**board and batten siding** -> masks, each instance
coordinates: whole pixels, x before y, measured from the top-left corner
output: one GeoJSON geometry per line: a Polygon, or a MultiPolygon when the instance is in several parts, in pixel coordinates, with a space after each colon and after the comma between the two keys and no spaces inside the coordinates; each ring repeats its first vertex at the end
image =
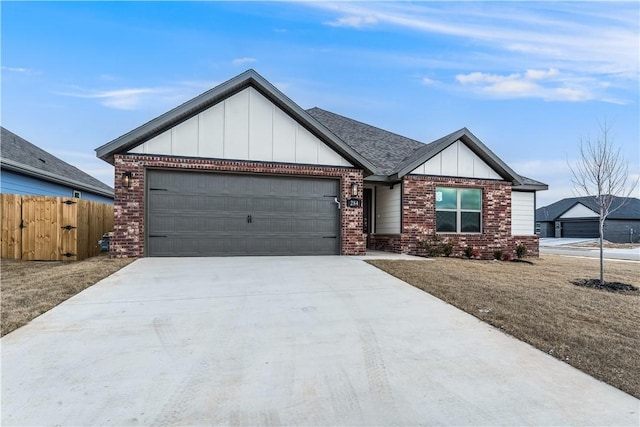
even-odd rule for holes
{"type": "Polygon", "coordinates": [[[512,191],[511,196],[512,235],[531,235],[535,234],[535,193],[531,192],[512,191]]]}
{"type": "Polygon", "coordinates": [[[350,163],[256,90],[250,87],[239,92],[176,126],[132,149],[130,153],[240,160],[337,166],[352,166],[350,163]]]}
{"type": "Polygon", "coordinates": [[[401,233],[401,185],[397,184],[392,188],[380,186],[376,188],[375,205],[375,232],[378,234],[397,234],[401,233]]]}
{"type": "Polygon", "coordinates": [[[412,171],[411,174],[460,177],[490,179],[502,179],[500,175],[497,173],[461,141],[457,141],[412,171]]]}

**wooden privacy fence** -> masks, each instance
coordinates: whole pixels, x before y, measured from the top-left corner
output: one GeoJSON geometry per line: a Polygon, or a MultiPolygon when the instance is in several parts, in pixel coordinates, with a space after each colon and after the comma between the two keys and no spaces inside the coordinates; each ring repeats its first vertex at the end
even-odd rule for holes
{"type": "Polygon", "coordinates": [[[113,205],[73,198],[38,196],[24,196],[12,194],[1,194],[1,258],[32,260],[80,260],[97,255],[101,252],[98,242],[103,234],[113,229],[113,205]]]}

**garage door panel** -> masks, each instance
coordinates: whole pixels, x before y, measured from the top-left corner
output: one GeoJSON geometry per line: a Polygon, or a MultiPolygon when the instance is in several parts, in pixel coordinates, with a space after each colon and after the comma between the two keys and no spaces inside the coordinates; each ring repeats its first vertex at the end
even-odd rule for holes
{"type": "Polygon", "coordinates": [[[326,179],[164,171],[148,171],[148,201],[147,228],[148,232],[147,255],[152,256],[191,256],[339,254],[339,212],[332,198],[339,194],[339,180],[326,179]]]}
{"type": "Polygon", "coordinates": [[[599,226],[598,221],[576,221],[570,222],[566,221],[562,223],[562,237],[581,238],[599,238],[599,226]]]}

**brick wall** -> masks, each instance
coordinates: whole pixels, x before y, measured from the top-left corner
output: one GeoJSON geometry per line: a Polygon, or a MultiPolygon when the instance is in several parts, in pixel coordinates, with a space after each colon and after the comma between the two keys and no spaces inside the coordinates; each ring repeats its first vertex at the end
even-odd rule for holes
{"type": "MultiPolygon", "coordinates": [[[[351,197],[351,182],[358,182],[360,200],[362,196],[363,180],[362,171],[348,168],[285,164],[278,164],[187,158],[176,158],[160,156],[136,155],[115,155],[114,233],[110,245],[110,253],[112,257],[144,257],[144,210],[145,168],[152,168],[231,172],[257,173],[306,176],[311,177],[332,177],[341,179],[342,201],[351,197]],[[132,172],[131,188],[122,187],[120,178],[124,172],[132,172]]],[[[346,255],[361,255],[365,253],[365,237],[363,231],[362,208],[349,208],[343,205],[341,212],[341,254],[346,255]]]]}
{"type": "Polygon", "coordinates": [[[526,245],[528,256],[538,256],[538,236],[511,236],[511,183],[503,181],[410,175],[403,178],[402,210],[402,233],[395,235],[370,235],[369,240],[372,249],[415,254],[425,254],[421,243],[433,240],[436,228],[435,191],[437,186],[463,188],[482,188],[482,234],[437,233],[438,238],[450,242],[453,246],[453,255],[462,256],[465,246],[471,246],[479,250],[481,258],[492,259],[494,250],[499,249],[514,256],[516,245],[521,242],[526,245]]]}

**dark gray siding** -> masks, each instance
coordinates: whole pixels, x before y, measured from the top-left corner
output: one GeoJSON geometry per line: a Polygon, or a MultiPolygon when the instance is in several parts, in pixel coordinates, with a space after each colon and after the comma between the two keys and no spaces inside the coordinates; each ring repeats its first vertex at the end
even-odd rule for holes
{"type": "Polygon", "coordinates": [[[607,241],[618,243],[633,243],[640,242],[640,220],[606,220],[605,225],[604,236],[607,241]]]}
{"type": "Polygon", "coordinates": [[[555,237],[555,233],[554,224],[553,222],[543,221],[545,222],[539,222],[535,223],[538,225],[539,223],[539,237],[543,238],[550,237],[555,237]]]}

